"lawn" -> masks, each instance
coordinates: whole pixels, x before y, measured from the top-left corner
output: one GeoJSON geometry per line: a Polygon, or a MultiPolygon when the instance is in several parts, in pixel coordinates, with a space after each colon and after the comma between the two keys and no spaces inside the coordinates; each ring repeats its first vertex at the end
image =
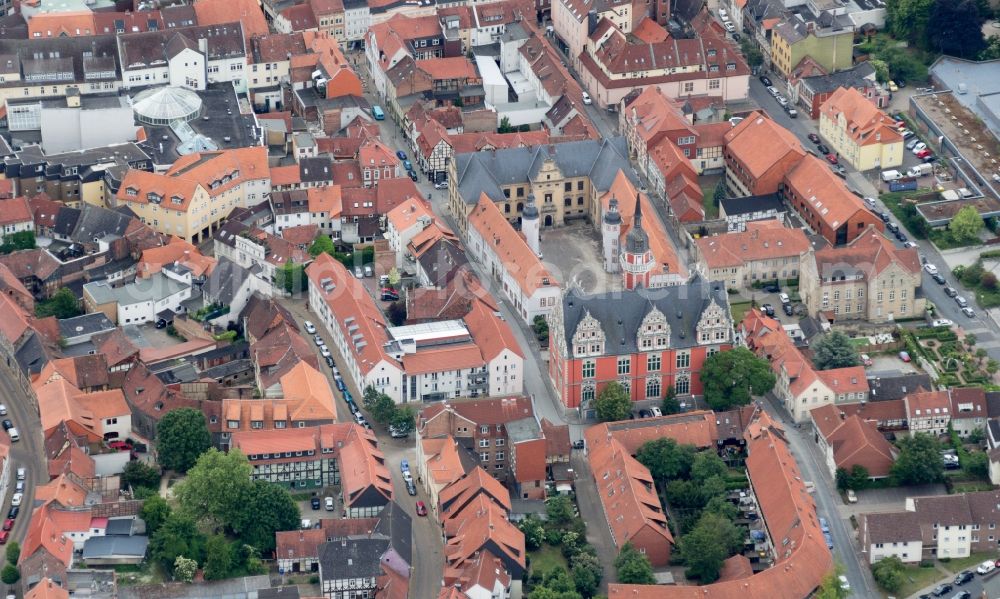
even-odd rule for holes
{"type": "Polygon", "coordinates": [[[903,586],[898,592],[892,595],[896,597],[908,597],[915,594],[918,591],[946,577],[946,574],[937,568],[931,567],[907,566],[903,573],[906,581],[903,586]]]}
{"type": "Polygon", "coordinates": [[[964,558],[957,558],[953,559],[948,562],[940,562],[942,566],[953,574],[956,574],[967,569],[973,568],[987,559],[996,559],[996,554],[988,552],[976,553],[964,558]]]}
{"type": "Polygon", "coordinates": [[[718,206],[715,205],[714,200],[714,194],[718,183],[718,179],[713,182],[707,182],[702,186],[703,198],[703,207],[705,214],[705,220],[710,220],[718,218],[718,206]]]}
{"type": "Polygon", "coordinates": [[[555,567],[566,569],[568,565],[566,560],[563,556],[560,549],[546,544],[539,549],[529,553],[530,562],[532,571],[541,572],[547,572],[555,567]]]}
{"type": "Polygon", "coordinates": [[[748,301],[744,302],[731,302],[731,313],[734,322],[741,322],[744,316],[751,308],[751,303],[748,301]]]}

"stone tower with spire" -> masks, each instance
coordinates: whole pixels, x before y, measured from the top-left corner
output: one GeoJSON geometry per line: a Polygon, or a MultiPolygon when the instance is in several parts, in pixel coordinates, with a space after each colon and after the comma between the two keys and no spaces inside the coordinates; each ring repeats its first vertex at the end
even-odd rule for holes
{"type": "Polygon", "coordinates": [[[654,264],[653,256],[650,249],[649,238],[642,226],[642,219],[640,195],[637,193],[632,225],[626,236],[625,247],[620,258],[623,277],[623,284],[625,288],[630,290],[640,287],[648,287],[654,264]]]}
{"type": "Polygon", "coordinates": [[[521,230],[525,238],[528,245],[537,256],[541,257],[542,255],[540,248],[540,227],[539,212],[535,204],[535,199],[533,194],[529,194],[527,200],[527,204],[522,211],[521,224],[521,230]]]}
{"type": "Polygon", "coordinates": [[[609,200],[609,206],[607,211],[604,215],[602,225],[602,243],[605,271],[611,273],[618,272],[620,267],[619,262],[619,244],[621,225],[621,216],[618,210],[618,201],[614,196],[609,200]]]}

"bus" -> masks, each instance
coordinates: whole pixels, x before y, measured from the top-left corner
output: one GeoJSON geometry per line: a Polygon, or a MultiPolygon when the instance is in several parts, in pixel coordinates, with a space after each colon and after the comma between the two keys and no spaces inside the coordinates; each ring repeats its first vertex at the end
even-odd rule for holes
{"type": "Polygon", "coordinates": [[[374,117],[374,119],[380,121],[385,119],[384,113],[380,106],[374,105],[372,109],[372,113],[374,117]]]}

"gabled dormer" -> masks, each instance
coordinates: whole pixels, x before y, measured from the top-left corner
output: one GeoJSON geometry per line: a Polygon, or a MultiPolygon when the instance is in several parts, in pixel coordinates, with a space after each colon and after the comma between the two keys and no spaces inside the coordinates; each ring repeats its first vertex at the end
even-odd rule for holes
{"type": "Polygon", "coordinates": [[[731,330],[730,319],[728,312],[721,307],[713,297],[709,304],[703,311],[696,326],[698,343],[703,345],[708,344],[716,344],[730,341],[731,330]]]}
{"type": "Polygon", "coordinates": [[[604,354],[605,343],[606,337],[599,321],[591,315],[588,310],[577,326],[572,339],[572,345],[574,357],[582,357],[600,355],[604,354]]]}
{"type": "Polygon", "coordinates": [[[637,332],[637,346],[640,351],[650,351],[666,349],[670,343],[671,330],[666,317],[659,309],[654,308],[647,313],[640,325],[637,332]]]}

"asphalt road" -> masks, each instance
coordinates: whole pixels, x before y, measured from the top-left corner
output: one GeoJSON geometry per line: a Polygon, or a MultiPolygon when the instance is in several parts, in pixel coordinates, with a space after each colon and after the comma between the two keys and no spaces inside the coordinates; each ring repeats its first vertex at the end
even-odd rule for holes
{"type": "MultiPolygon", "coordinates": [[[[982,597],[989,599],[994,599],[1000,596],[1000,574],[994,573],[985,578],[978,575],[972,580],[964,585],[958,586],[954,585],[954,576],[945,577],[924,589],[910,596],[916,598],[926,595],[930,595],[932,591],[938,584],[947,583],[952,585],[953,589],[943,595],[943,598],[948,599],[954,596],[961,591],[968,591],[973,599],[978,599],[982,597]]],[[[975,572],[975,567],[969,569],[975,572]]]]}
{"type": "MultiPolygon", "coordinates": [[[[976,314],[971,318],[964,315],[955,301],[944,294],[942,285],[935,283],[928,273],[924,272],[922,284],[924,296],[937,307],[936,318],[947,318],[968,332],[976,333],[977,346],[986,349],[991,358],[1000,359],[1000,327],[986,312],[975,305],[975,295],[952,276],[939,252],[929,241],[916,239],[891,213],[881,201],[876,201],[876,211],[890,213],[890,221],[898,225],[907,233],[907,237],[917,245],[918,252],[937,267],[947,280],[946,285],[956,288],[961,296],[968,299],[976,314]]],[[[799,118],[793,119],[781,108],[757,77],[752,77],[750,81],[750,97],[778,123],[790,131],[800,139],[805,149],[816,152],[816,146],[807,138],[810,133],[818,134],[818,124],[800,111],[799,118]]],[[[871,171],[862,173],[845,164],[848,187],[866,197],[878,197],[878,171],[871,171]]],[[[904,156],[903,170],[920,163],[908,150],[904,156]]],[[[768,73],[774,85],[787,97],[786,89],[780,81],[768,73]]]]}
{"type": "MultiPolygon", "coordinates": [[[[20,441],[11,444],[10,457],[13,461],[8,482],[9,490],[7,496],[2,498],[3,518],[10,509],[10,501],[16,482],[16,468],[27,467],[24,495],[19,515],[12,529],[8,542],[15,541],[22,542],[27,530],[33,509],[36,484],[48,482],[40,421],[38,415],[16,381],[16,376],[4,365],[0,365],[0,400],[7,406],[9,419],[13,422],[20,435],[20,441]]],[[[14,593],[19,584],[10,586],[0,583],[0,593],[14,593]]]]}

